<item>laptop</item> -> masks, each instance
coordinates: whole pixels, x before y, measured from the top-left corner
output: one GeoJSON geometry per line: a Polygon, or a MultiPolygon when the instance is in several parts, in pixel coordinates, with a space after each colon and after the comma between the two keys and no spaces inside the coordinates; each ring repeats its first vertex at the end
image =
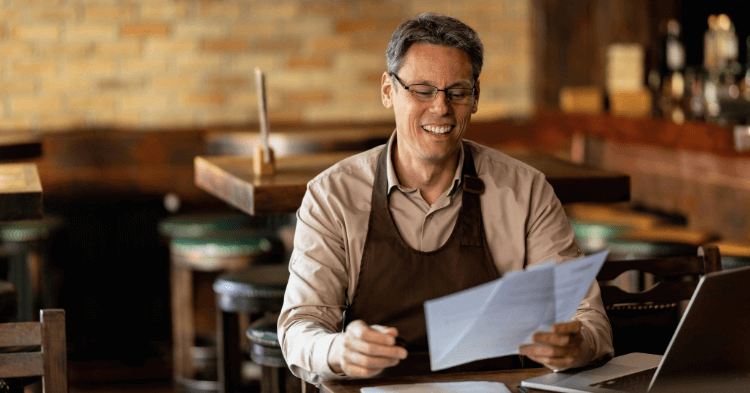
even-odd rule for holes
{"type": "Polygon", "coordinates": [[[750,391],[750,266],[731,270],[711,273],[702,277],[663,356],[640,353],[633,353],[615,357],[602,366],[554,373],[522,381],[521,386],[548,391],[572,393],[653,392],[721,392],[750,391]]]}

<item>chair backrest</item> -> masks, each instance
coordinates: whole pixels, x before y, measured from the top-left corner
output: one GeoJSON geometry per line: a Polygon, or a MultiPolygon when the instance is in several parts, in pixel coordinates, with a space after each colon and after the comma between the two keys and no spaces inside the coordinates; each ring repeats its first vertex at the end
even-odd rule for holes
{"type": "Polygon", "coordinates": [[[604,263],[597,277],[600,285],[602,299],[605,306],[630,303],[667,303],[690,299],[697,286],[700,275],[721,270],[721,258],[719,250],[716,246],[700,246],[696,256],[674,256],[649,259],[609,261],[604,263]],[[655,285],[641,292],[626,292],[617,286],[606,283],[628,271],[636,271],[653,274],[655,278],[655,285]],[[693,277],[695,280],[685,280],[685,277],[693,277]]]}
{"type": "Polygon", "coordinates": [[[663,355],[681,319],[680,302],[691,298],[701,275],[721,270],[721,259],[718,248],[714,246],[700,246],[696,255],[663,257],[650,259],[632,260],[618,260],[605,262],[597,277],[601,291],[601,295],[612,329],[615,355],[622,355],[633,352],[640,352],[663,355]],[[654,278],[654,285],[639,292],[627,292],[612,283],[617,276],[630,271],[635,271],[652,274],[654,278]]]}
{"type": "Polygon", "coordinates": [[[40,310],[40,322],[21,322],[0,324],[0,378],[42,377],[43,393],[64,393],[68,392],[65,317],[65,310],[57,309],[40,310]],[[30,351],[23,347],[32,347],[30,351]]]}

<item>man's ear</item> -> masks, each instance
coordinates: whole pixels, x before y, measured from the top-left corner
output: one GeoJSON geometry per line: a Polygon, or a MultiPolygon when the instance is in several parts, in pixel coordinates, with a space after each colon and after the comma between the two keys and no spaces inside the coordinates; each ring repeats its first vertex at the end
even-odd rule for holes
{"type": "Polygon", "coordinates": [[[476,113],[478,109],[478,104],[480,89],[480,82],[477,78],[476,84],[475,82],[476,95],[475,95],[472,107],[472,114],[476,113]]]}
{"type": "Polygon", "coordinates": [[[392,83],[392,80],[388,72],[384,72],[382,76],[381,83],[381,97],[383,105],[387,108],[393,108],[393,103],[392,95],[394,92],[394,87],[392,83]]]}

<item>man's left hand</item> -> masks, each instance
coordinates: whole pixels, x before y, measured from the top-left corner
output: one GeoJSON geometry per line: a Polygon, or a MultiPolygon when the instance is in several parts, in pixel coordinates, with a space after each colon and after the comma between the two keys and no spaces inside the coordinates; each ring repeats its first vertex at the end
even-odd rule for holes
{"type": "Polygon", "coordinates": [[[545,366],[555,371],[561,371],[570,367],[574,362],[576,357],[579,353],[583,337],[581,333],[581,322],[577,320],[572,320],[571,322],[559,323],[552,326],[551,332],[536,332],[532,337],[533,344],[524,344],[519,347],[519,353],[528,357],[532,360],[545,366]]]}

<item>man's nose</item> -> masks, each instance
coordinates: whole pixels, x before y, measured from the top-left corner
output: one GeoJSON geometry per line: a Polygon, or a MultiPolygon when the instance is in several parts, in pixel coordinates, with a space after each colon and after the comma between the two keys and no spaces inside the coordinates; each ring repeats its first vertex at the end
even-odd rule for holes
{"type": "Polygon", "coordinates": [[[445,114],[451,112],[452,108],[447,96],[447,92],[443,91],[438,91],[436,95],[431,102],[431,109],[433,113],[441,114],[445,114]]]}

